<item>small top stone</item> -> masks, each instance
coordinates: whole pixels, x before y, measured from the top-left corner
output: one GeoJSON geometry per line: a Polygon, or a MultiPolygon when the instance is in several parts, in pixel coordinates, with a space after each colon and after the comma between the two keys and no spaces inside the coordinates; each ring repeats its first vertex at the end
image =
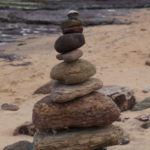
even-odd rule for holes
{"type": "Polygon", "coordinates": [[[80,15],[78,11],[74,10],[70,10],[67,15],[68,17],[68,19],[78,19],[79,14],[80,15]]]}

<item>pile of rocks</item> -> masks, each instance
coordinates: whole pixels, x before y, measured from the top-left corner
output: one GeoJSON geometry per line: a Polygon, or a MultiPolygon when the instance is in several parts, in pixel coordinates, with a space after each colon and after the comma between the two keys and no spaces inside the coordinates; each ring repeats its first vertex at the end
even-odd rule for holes
{"type": "Polygon", "coordinates": [[[119,119],[120,113],[119,109],[113,101],[108,97],[96,91],[103,87],[102,81],[94,78],[91,78],[96,72],[94,65],[87,61],[79,58],[83,55],[82,51],[78,49],[85,43],[84,35],[82,34],[83,28],[83,23],[78,17],[79,13],[75,11],[71,11],[68,15],[69,20],[63,22],[61,27],[64,35],[58,38],[55,44],[55,50],[61,54],[56,55],[59,60],[63,60],[63,62],[55,66],[51,71],[50,75],[53,80],[52,83],[52,87],[50,95],[45,97],[34,105],[33,114],[33,122],[37,130],[34,139],[34,144],[35,150],[93,150],[97,149],[99,150],[109,146],[119,144],[121,140],[123,133],[122,129],[116,126],[110,125],[115,121],[119,119]]]}

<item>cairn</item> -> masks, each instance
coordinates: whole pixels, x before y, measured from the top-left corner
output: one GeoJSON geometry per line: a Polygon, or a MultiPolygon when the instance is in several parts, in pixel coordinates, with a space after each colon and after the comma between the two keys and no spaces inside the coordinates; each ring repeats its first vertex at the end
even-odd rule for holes
{"type": "Polygon", "coordinates": [[[114,102],[108,97],[96,91],[103,86],[102,81],[95,78],[91,78],[96,72],[95,66],[86,60],[80,59],[83,53],[79,48],[84,45],[85,39],[83,33],[83,21],[79,17],[79,13],[76,11],[70,11],[68,14],[68,20],[62,23],[61,27],[63,35],[58,38],[55,43],[55,47],[56,51],[60,53],[56,57],[58,59],[63,61],[52,68],[50,75],[53,80],[51,93],[35,104],[33,110],[33,122],[37,130],[34,139],[34,150],[39,150],[101,150],[105,147],[114,145],[119,144],[122,136],[123,132],[120,128],[111,124],[119,118],[120,112],[118,108],[114,102]]]}

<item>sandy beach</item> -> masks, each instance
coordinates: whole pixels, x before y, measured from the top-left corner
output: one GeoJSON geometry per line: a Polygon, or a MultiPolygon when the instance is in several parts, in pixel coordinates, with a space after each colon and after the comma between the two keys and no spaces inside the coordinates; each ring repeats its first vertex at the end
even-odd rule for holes
{"type": "MultiPolygon", "coordinates": [[[[150,59],[150,9],[145,9],[124,17],[124,19],[133,19],[134,23],[127,25],[111,25],[88,27],[84,29],[84,32],[86,40],[86,44],[81,48],[84,52],[83,58],[93,63],[97,69],[97,74],[94,76],[103,81],[104,85],[119,85],[128,87],[134,89],[137,101],[141,101],[150,96],[150,93],[143,93],[142,90],[150,85],[150,66],[145,66],[145,61],[150,59]]],[[[53,47],[55,41],[60,34],[53,34],[45,36],[34,36],[36,35],[25,36],[19,40],[23,43],[18,42],[3,46],[0,47],[0,51],[3,51],[7,53],[15,53],[19,55],[26,56],[26,58],[22,60],[10,62],[2,59],[0,59],[0,69],[1,67],[0,76],[0,104],[7,103],[15,104],[21,108],[15,112],[0,110],[0,149],[7,145],[11,144],[20,140],[27,140],[32,141],[32,137],[20,135],[21,136],[13,136],[12,134],[15,128],[25,122],[31,120],[32,116],[32,110],[34,103],[46,95],[33,95],[33,93],[36,89],[51,80],[49,76],[51,68],[59,62],[56,58],[56,53],[53,47]],[[31,62],[31,65],[27,66],[14,66],[10,64],[20,64],[24,62],[31,62]]],[[[144,109],[146,110],[133,112],[129,111],[123,112],[121,116],[123,118],[128,117],[129,119],[123,122],[115,122],[114,124],[121,126],[130,136],[130,143],[127,145],[109,147],[108,150],[149,150],[150,144],[149,140],[150,136],[150,129],[143,129],[139,126],[143,123],[136,120],[135,117],[141,114],[150,114],[150,109],[144,109]]]]}

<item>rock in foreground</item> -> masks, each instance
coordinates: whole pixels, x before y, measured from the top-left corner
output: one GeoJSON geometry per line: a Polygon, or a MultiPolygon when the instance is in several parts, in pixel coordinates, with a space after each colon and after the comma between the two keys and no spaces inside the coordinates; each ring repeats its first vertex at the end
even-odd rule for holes
{"type": "Polygon", "coordinates": [[[60,103],[62,104],[52,102],[52,100],[50,96],[48,96],[37,102],[34,107],[33,112],[33,122],[35,125],[35,127],[41,130],[61,129],[69,127],[84,127],[101,126],[105,126],[110,125],[110,124],[118,119],[120,115],[120,112],[118,108],[114,102],[109,98],[108,97],[96,92],[87,95],[80,98],[75,99],[72,101],[64,103],[60,103]]]}
{"type": "Polygon", "coordinates": [[[97,79],[92,78],[90,79],[89,80],[79,84],[73,85],[66,85],[62,84],[57,81],[53,81],[53,86],[51,90],[50,96],[53,102],[63,103],[64,102],[70,101],[78,97],[81,97],[90,93],[101,88],[102,88],[103,84],[102,81],[101,81],[97,79]]]}
{"type": "Polygon", "coordinates": [[[58,64],[52,68],[50,75],[52,79],[57,80],[64,84],[76,84],[81,83],[87,80],[96,73],[96,70],[94,65],[89,62],[85,60],[80,60],[82,59],[69,63],[61,62],[63,63],[58,64]]]}
{"type": "Polygon", "coordinates": [[[100,127],[95,128],[79,129],[72,129],[72,131],[60,133],[56,135],[55,136],[49,133],[44,133],[40,132],[35,135],[34,140],[34,144],[36,149],[41,150],[94,150],[102,147],[116,145],[121,143],[121,138],[122,140],[123,133],[122,129],[116,126],[111,126],[113,125],[103,128],[98,128],[100,127]]]}

